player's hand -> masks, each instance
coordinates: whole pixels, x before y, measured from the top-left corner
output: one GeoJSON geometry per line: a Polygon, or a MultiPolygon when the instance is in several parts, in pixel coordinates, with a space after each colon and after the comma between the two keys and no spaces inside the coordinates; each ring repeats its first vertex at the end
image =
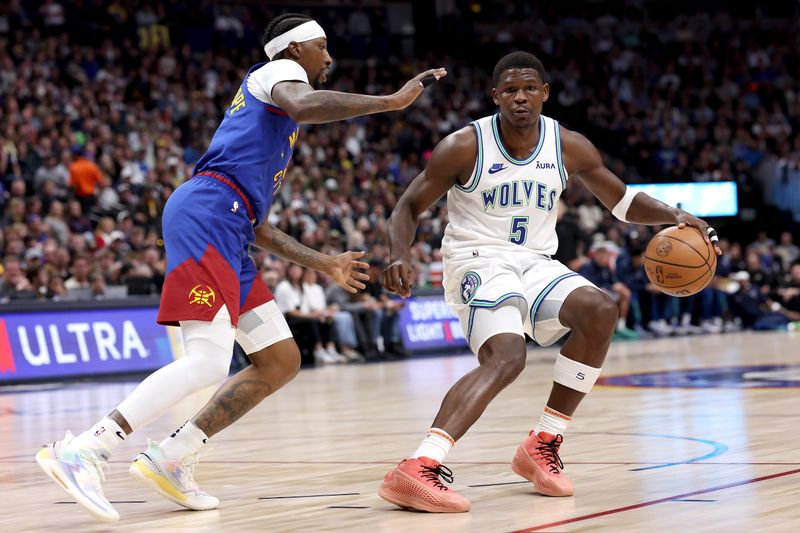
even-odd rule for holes
{"type": "Polygon", "coordinates": [[[712,243],[717,255],[722,255],[722,252],[718,245],[719,239],[715,230],[709,226],[706,222],[682,210],[678,215],[675,222],[677,226],[681,229],[688,225],[697,228],[704,237],[706,243],[712,243]]]}
{"type": "Polygon", "coordinates": [[[448,74],[445,68],[437,68],[424,71],[410,80],[397,92],[389,96],[392,110],[400,110],[405,108],[415,101],[421,95],[425,88],[432,81],[424,79],[432,76],[437,81],[448,74]]]}
{"type": "Polygon", "coordinates": [[[361,271],[369,269],[369,264],[357,260],[366,255],[364,251],[355,252],[350,250],[334,257],[327,273],[337,284],[348,292],[353,293],[357,293],[359,289],[363,289],[367,286],[359,280],[369,280],[369,275],[361,271]]]}
{"type": "Polygon", "coordinates": [[[416,272],[408,260],[402,259],[392,262],[383,272],[383,287],[388,292],[396,294],[404,298],[408,298],[411,294],[411,290],[416,282],[416,272]]]}

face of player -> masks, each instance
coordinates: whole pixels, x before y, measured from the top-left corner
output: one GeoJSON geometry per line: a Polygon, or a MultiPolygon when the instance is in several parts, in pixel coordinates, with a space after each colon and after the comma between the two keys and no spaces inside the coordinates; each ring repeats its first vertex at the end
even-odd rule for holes
{"type": "Polygon", "coordinates": [[[324,36],[313,40],[303,42],[298,44],[299,57],[298,62],[306,71],[312,86],[319,89],[327,80],[327,76],[332,63],[332,59],[327,49],[327,40],[324,36]]]}
{"type": "Polygon", "coordinates": [[[492,96],[495,104],[499,106],[502,117],[515,127],[524,128],[534,125],[538,120],[542,110],[543,104],[549,97],[549,85],[543,81],[537,70],[530,68],[514,69],[505,70],[500,76],[497,86],[492,91],[492,96]]]}

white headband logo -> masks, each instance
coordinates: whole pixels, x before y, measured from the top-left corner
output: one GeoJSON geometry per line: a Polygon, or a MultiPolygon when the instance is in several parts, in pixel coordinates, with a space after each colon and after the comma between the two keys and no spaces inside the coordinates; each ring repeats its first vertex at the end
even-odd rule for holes
{"type": "Polygon", "coordinates": [[[286,49],[292,41],[299,43],[327,36],[321,26],[315,21],[311,20],[298,26],[271,40],[265,45],[264,50],[270,61],[279,53],[286,49]]]}

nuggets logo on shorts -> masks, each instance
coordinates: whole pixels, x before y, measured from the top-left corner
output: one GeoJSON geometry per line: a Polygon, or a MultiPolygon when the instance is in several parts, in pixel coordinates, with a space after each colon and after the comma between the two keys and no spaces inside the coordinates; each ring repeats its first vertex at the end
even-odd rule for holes
{"type": "Polygon", "coordinates": [[[215,292],[208,285],[201,289],[201,285],[198,285],[191,289],[189,296],[189,304],[204,304],[212,308],[216,298],[215,292]]]}
{"type": "Polygon", "coordinates": [[[461,283],[461,297],[464,304],[468,303],[472,299],[481,283],[480,275],[472,271],[468,271],[464,276],[461,283]]]}

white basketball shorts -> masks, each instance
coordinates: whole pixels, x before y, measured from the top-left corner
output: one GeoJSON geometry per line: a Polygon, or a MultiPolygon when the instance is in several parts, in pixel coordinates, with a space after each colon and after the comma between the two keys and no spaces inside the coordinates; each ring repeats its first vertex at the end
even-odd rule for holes
{"type": "Polygon", "coordinates": [[[238,325],[236,333],[236,340],[248,356],[262,349],[285,339],[292,338],[292,333],[283,315],[273,299],[248,311],[239,317],[238,325]]]}
{"type": "Polygon", "coordinates": [[[459,318],[463,330],[472,350],[477,354],[482,344],[492,335],[509,331],[509,325],[499,323],[488,328],[483,325],[480,329],[485,332],[480,339],[471,339],[476,309],[485,308],[490,309],[505,305],[512,305],[518,308],[523,320],[523,331],[518,332],[522,337],[526,334],[541,346],[550,346],[569,331],[558,319],[560,308],[567,296],[577,288],[585,286],[596,287],[590,282],[558,261],[523,249],[511,253],[495,251],[488,247],[479,249],[479,256],[445,257],[444,277],[445,299],[459,318]]]}

